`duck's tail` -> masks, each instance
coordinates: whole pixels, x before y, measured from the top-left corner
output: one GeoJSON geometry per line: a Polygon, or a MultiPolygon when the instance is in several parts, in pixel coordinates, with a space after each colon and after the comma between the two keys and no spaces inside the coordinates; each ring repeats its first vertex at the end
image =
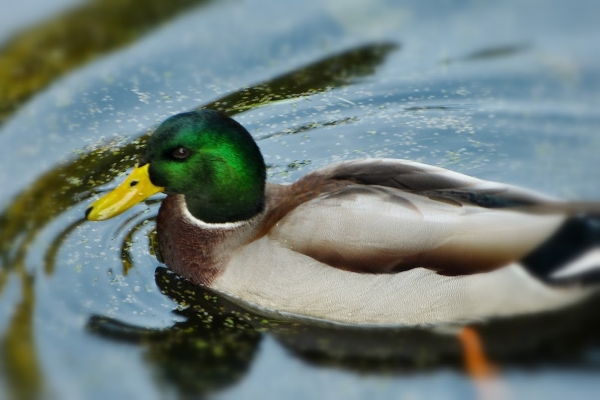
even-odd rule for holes
{"type": "Polygon", "coordinates": [[[563,224],[546,242],[524,258],[520,262],[529,272],[548,283],[555,284],[578,284],[585,285],[600,284],[600,215],[593,214],[578,214],[567,219],[563,224]]]}

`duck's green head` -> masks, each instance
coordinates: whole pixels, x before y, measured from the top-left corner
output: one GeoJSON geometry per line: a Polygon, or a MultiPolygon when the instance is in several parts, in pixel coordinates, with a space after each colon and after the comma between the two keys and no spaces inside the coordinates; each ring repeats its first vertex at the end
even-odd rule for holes
{"type": "Polygon", "coordinates": [[[162,191],[171,194],[184,194],[188,210],[197,218],[209,223],[233,222],[248,219],[263,210],[265,199],[264,194],[266,170],[263,158],[254,140],[245,128],[231,118],[212,110],[199,110],[176,115],[164,121],[147,141],[145,154],[141,158],[139,165],[121,185],[91,205],[86,212],[88,220],[103,220],[115,216],[155,193],[162,191]]]}

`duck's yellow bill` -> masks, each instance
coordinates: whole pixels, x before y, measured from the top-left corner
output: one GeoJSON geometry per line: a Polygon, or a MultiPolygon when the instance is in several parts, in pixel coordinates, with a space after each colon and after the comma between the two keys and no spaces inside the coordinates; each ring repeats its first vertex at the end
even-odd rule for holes
{"type": "Polygon", "coordinates": [[[88,220],[95,221],[105,220],[116,216],[149,197],[164,190],[164,188],[153,185],[150,180],[148,170],[150,164],[145,164],[144,166],[135,168],[129,176],[116,188],[104,196],[94,202],[86,211],[86,217],[88,220]]]}

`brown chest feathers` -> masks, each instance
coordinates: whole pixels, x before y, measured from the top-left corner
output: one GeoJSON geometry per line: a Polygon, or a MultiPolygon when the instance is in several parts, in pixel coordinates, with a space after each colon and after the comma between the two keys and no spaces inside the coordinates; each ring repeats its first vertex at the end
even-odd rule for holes
{"type": "Polygon", "coordinates": [[[182,207],[184,203],[183,196],[168,196],[162,203],[157,219],[158,238],[161,254],[167,266],[180,275],[197,284],[208,286],[218,275],[228,260],[219,250],[221,245],[228,235],[228,231],[217,229],[201,229],[187,218],[182,207]]]}

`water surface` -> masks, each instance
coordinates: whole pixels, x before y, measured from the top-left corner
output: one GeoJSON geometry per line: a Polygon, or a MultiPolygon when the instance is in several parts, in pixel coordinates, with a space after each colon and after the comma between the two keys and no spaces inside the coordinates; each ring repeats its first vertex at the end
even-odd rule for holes
{"type": "MultiPolygon", "coordinates": [[[[513,183],[571,199],[600,199],[600,27],[596,21],[600,8],[594,1],[441,1],[434,4],[415,1],[312,1],[299,3],[259,0],[202,4],[130,45],[70,72],[18,109],[0,128],[0,246],[0,336],[2,340],[0,390],[13,396],[66,399],[215,397],[222,398],[479,398],[482,389],[463,373],[459,342],[453,336],[430,330],[403,329],[379,331],[330,329],[270,320],[246,312],[168,272],[155,256],[155,225],[159,196],[104,224],[83,221],[84,212],[93,198],[114,186],[135,162],[147,136],[160,121],[178,112],[203,107],[216,108],[234,117],[254,135],[266,159],[270,181],[290,182],[312,170],[338,160],[371,157],[408,158],[488,179],[513,183]]],[[[512,398],[593,398],[600,388],[599,327],[595,303],[556,314],[490,322],[479,326],[488,354],[500,366],[500,392],[512,398]]]]}

